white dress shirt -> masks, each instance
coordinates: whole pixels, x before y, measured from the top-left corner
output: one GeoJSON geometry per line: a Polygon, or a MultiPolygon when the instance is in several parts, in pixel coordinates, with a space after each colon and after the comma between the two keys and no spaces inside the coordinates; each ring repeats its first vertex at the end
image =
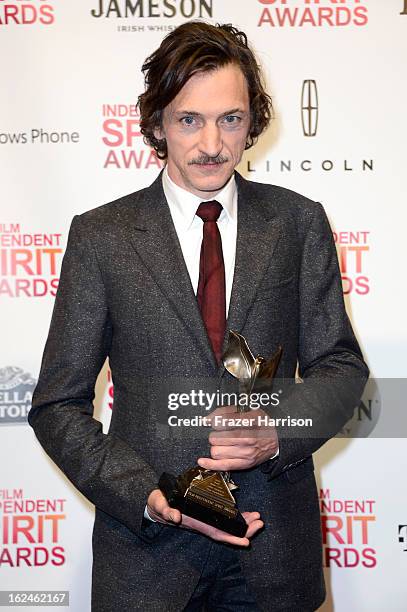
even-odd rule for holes
{"type": "Polygon", "coordinates": [[[221,237],[225,272],[226,306],[226,318],[228,312],[233,281],[235,261],[237,230],[237,189],[234,174],[218,194],[205,200],[180,187],[173,182],[169,176],[166,166],[162,176],[163,187],[177,235],[195,294],[197,293],[199,274],[200,253],[203,233],[203,221],[195,214],[201,202],[215,200],[219,202],[223,208],[217,222],[221,237]]]}
{"type": "MultiPolygon", "coordinates": [[[[223,209],[217,221],[221,237],[225,272],[226,306],[226,318],[228,313],[232,288],[235,262],[237,231],[237,189],[234,174],[218,194],[205,200],[197,196],[175,184],[169,176],[166,166],[162,175],[162,181],[164,193],[167,200],[172,218],[195,295],[197,291],[199,278],[200,253],[203,234],[203,220],[195,214],[201,202],[216,200],[221,204],[223,209]]],[[[144,512],[145,518],[154,521],[147,512],[147,505],[144,512]]],[[[279,449],[276,454],[272,458],[277,457],[279,453],[279,449]]]]}

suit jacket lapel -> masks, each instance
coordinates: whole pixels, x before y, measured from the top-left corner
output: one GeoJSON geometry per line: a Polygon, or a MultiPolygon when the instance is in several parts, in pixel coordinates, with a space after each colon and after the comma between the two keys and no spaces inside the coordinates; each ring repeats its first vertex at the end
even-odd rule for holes
{"type": "Polygon", "coordinates": [[[236,172],[235,174],[238,188],[238,224],[235,267],[231,298],[227,323],[227,331],[224,344],[224,349],[226,347],[228,332],[230,328],[241,333],[256,294],[257,289],[265,273],[281,235],[281,221],[275,214],[274,208],[271,203],[259,197],[257,188],[236,172]]]}
{"type": "MultiPolygon", "coordinates": [[[[126,209],[125,229],[134,248],[177,314],[196,341],[197,347],[216,373],[217,365],[209,341],[172,219],[162,187],[161,173],[149,188],[136,193],[134,206],[126,209]]],[[[224,343],[225,349],[229,328],[240,332],[243,328],[256,293],[257,288],[268,266],[281,234],[281,221],[273,215],[274,211],[272,206],[259,197],[257,189],[236,172],[238,195],[238,225],[234,276],[224,343]]],[[[221,374],[224,370],[222,364],[217,371],[221,374]]]]}
{"type": "Polygon", "coordinates": [[[168,205],[163,191],[161,173],[150,187],[138,193],[138,200],[133,207],[129,210],[127,231],[134,248],[166,297],[179,318],[185,325],[196,342],[197,348],[209,363],[212,369],[216,370],[217,366],[209,341],[190,279],[168,205]]]}

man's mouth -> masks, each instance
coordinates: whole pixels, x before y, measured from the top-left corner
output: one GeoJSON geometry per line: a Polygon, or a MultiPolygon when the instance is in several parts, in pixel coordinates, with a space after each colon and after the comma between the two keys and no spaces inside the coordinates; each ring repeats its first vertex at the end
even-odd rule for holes
{"type": "Polygon", "coordinates": [[[219,174],[217,173],[224,169],[223,168],[225,164],[225,162],[209,162],[205,163],[201,163],[196,165],[195,167],[200,171],[206,174],[219,174]]]}
{"type": "Polygon", "coordinates": [[[188,164],[189,165],[197,165],[205,167],[208,167],[219,166],[229,161],[225,156],[219,156],[215,158],[205,157],[203,157],[191,160],[188,164]]]}

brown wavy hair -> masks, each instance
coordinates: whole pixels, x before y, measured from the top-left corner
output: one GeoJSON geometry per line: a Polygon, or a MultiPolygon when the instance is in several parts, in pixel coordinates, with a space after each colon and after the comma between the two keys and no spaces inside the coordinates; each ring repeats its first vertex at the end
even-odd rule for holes
{"type": "Polygon", "coordinates": [[[220,24],[212,25],[204,22],[190,21],[179,26],[164,38],[159,48],[146,59],[142,67],[145,81],[145,92],[138,97],[138,106],[140,113],[140,130],[144,137],[144,142],[154,148],[159,158],[164,160],[167,156],[167,145],[165,139],[157,139],[154,134],[154,130],[162,128],[163,111],[172,101],[191,77],[196,73],[211,71],[231,63],[238,65],[246,78],[249,95],[251,120],[245,148],[250,148],[269,124],[272,117],[272,99],[264,90],[260,68],[252,51],[248,45],[246,34],[229,24],[220,24]]]}

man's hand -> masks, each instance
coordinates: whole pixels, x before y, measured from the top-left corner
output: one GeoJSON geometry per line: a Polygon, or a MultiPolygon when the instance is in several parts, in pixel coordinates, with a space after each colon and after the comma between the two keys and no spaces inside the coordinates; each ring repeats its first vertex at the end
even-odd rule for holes
{"type": "Polygon", "coordinates": [[[263,523],[258,512],[246,512],[241,513],[247,524],[247,531],[245,537],[242,538],[231,535],[218,529],[183,514],[178,510],[170,507],[164,495],[159,489],[155,489],[150,494],[147,501],[147,510],[149,515],[156,521],[169,525],[175,525],[195,531],[207,536],[214,540],[238,546],[245,547],[249,546],[251,537],[260,529],[263,527],[263,523]]]}
{"type": "Polygon", "coordinates": [[[199,458],[198,463],[202,468],[218,471],[228,471],[249,469],[266,461],[278,451],[278,436],[275,427],[266,425],[259,425],[258,419],[270,418],[263,410],[259,409],[243,413],[236,413],[236,406],[222,406],[210,414],[212,431],[209,436],[211,458],[199,458]],[[245,418],[249,424],[244,424],[245,418]]]}

